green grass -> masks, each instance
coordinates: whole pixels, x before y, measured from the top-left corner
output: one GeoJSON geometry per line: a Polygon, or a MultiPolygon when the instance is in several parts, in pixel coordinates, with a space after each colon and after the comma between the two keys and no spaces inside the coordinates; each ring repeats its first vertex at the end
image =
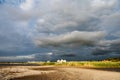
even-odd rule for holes
{"type": "Polygon", "coordinates": [[[33,65],[47,66],[51,65],[56,66],[61,66],[68,67],[66,66],[71,67],[81,67],[85,68],[83,67],[88,68],[120,68],[120,61],[115,62],[109,61],[70,61],[61,63],[55,62],[30,62],[26,63],[28,62],[24,63],[3,63],[5,64],[1,63],[1,65],[3,65],[7,64],[8,66],[11,65],[20,65],[23,66],[21,65],[25,66],[23,65],[33,66],[31,65],[35,66],[33,65]]]}
{"type": "Polygon", "coordinates": [[[103,61],[83,61],[85,62],[81,61],[69,61],[71,62],[62,63],[52,62],[48,62],[36,63],[41,65],[45,66],[43,65],[48,65],[61,66],[67,66],[76,67],[80,67],[93,68],[120,68],[120,62],[113,62],[107,61],[109,62],[103,61]]]}

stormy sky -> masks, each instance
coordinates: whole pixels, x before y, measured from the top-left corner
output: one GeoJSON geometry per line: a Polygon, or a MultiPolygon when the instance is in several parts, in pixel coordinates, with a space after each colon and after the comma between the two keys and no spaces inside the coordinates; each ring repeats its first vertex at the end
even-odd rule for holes
{"type": "Polygon", "coordinates": [[[80,60],[99,60],[107,58],[116,57],[120,57],[120,0],[0,0],[0,61],[45,61],[49,60],[51,61],[55,61],[58,59],[75,60],[79,61],[80,60]]]}

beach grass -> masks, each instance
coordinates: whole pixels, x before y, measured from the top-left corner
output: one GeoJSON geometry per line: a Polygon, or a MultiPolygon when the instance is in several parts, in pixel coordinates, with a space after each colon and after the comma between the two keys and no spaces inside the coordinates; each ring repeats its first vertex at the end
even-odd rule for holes
{"type": "Polygon", "coordinates": [[[67,62],[60,63],[56,62],[50,62],[36,63],[44,66],[48,65],[61,66],[67,66],[76,67],[80,67],[93,68],[120,68],[120,61],[118,62],[104,61],[71,61],[67,62]]]}

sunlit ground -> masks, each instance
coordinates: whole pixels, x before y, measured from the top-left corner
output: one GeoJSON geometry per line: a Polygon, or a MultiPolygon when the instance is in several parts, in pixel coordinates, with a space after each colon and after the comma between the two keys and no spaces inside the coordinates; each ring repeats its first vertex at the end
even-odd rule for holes
{"type": "Polygon", "coordinates": [[[0,68],[0,80],[120,80],[120,61],[116,62],[106,61],[83,61],[85,62],[78,61],[62,62],[53,62],[47,61],[49,62],[32,62],[16,63],[1,63],[0,68]]]}

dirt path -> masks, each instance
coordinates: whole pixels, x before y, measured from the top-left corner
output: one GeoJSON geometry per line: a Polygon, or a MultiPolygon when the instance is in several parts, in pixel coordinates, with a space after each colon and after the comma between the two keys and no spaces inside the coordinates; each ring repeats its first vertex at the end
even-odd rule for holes
{"type": "MultiPolygon", "coordinates": [[[[41,66],[41,67],[32,66],[34,67],[19,67],[7,68],[3,68],[5,69],[4,73],[9,69],[11,70],[7,71],[10,73],[8,74],[2,78],[0,80],[6,80],[4,79],[11,80],[120,80],[120,72],[105,71],[90,69],[74,68],[60,68],[51,66],[45,67],[41,66]]],[[[1,71],[0,73],[1,75],[1,71]]]]}
{"type": "Polygon", "coordinates": [[[70,78],[74,78],[70,80],[120,80],[120,72],[116,72],[104,71],[95,70],[91,69],[87,69],[73,68],[65,68],[65,70],[64,68],[65,72],[69,74],[68,76],[70,76],[70,78]]]}

